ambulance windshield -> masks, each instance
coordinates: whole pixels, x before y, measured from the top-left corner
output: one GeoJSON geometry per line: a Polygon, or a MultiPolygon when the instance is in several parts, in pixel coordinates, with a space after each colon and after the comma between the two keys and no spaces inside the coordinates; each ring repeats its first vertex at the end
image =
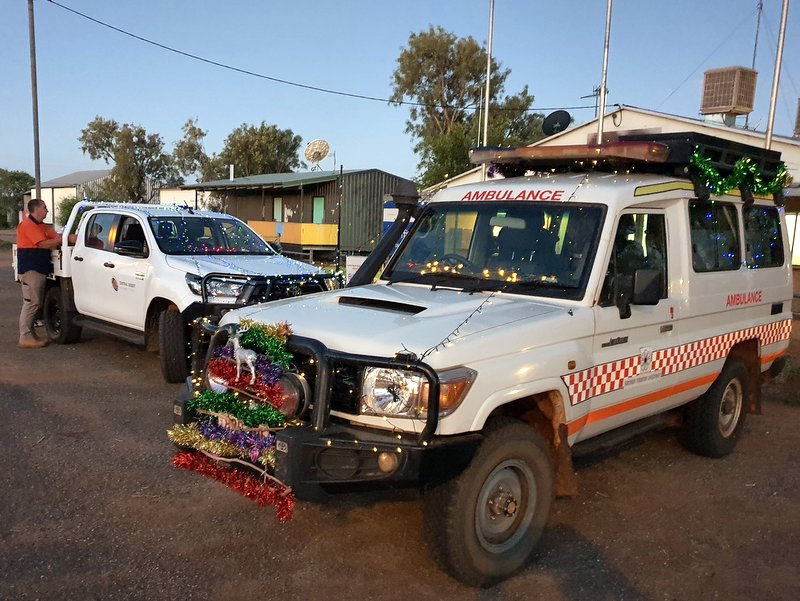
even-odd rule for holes
{"type": "Polygon", "coordinates": [[[418,218],[409,234],[383,274],[383,278],[392,282],[409,282],[474,290],[501,290],[514,293],[577,299],[583,296],[605,211],[601,206],[526,202],[522,203],[460,202],[458,203],[431,203],[418,218]]]}

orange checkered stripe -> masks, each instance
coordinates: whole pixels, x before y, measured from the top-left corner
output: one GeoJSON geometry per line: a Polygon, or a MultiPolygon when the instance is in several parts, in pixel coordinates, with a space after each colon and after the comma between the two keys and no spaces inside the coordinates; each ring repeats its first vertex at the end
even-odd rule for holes
{"type": "MultiPolygon", "coordinates": [[[[663,376],[672,374],[726,357],[731,347],[744,340],[758,338],[762,347],[790,338],[792,326],[792,320],[784,320],[760,326],[745,329],[669,348],[654,351],[651,360],[651,373],[659,373],[663,376]]],[[[571,404],[575,405],[597,396],[621,389],[626,379],[640,374],[641,364],[641,357],[637,355],[614,361],[562,376],[564,382],[568,389],[571,404]]]]}

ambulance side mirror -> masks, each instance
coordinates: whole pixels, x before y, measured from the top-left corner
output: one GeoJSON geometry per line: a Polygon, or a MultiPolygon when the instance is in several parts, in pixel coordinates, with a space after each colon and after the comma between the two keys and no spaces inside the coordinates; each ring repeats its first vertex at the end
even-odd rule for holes
{"type": "Polygon", "coordinates": [[[631,305],[657,305],[660,300],[663,287],[661,271],[649,269],[637,269],[634,273],[632,296],[630,288],[624,293],[619,296],[616,305],[619,311],[620,319],[627,319],[631,317],[631,305]]]}
{"type": "Polygon", "coordinates": [[[634,280],[634,287],[632,304],[637,305],[657,305],[660,299],[663,288],[662,274],[659,270],[649,269],[639,269],[635,271],[634,280]]]}

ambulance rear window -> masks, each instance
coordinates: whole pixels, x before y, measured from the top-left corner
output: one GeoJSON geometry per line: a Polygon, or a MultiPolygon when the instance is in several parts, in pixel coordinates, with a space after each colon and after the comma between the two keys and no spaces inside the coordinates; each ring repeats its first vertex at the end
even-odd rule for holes
{"type": "Polygon", "coordinates": [[[744,213],[746,264],[749,269],[755,268],[776,267],[784,265],[784,251],[780,220],[777,208],[755,205],[744,213]]]}
{"type": "Polygon", "coordinates": [[[738,270],[741,265],[741,246],[737,213],[735,208],[732,204],[710,201],[692,201],[689,205],[689,209],[691,229],[692,261],[694,271],[699,273],[707,272],[738,270]]]}

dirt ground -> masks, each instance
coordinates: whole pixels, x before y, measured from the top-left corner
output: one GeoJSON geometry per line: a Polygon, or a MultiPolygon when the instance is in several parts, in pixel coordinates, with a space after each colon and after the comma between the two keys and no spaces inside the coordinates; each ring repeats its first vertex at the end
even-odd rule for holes
{"type": "Polygon", "coordinates": [[[766,389],[763,415],[749,417],[737,451],[723,460],[709,460],[684,452],[670,431],[655,433],[616,453],[583,461],[579,467],[580,494],[577,498],[557,500],[536,560],[519,575],[487,591],[466,588],[438,570],[424,543],[421,496],[412,491],[341,495],[326,505],[298,503],[293,520],[279,525],[271,508],[263,508],[209,479],[170,466],[173,450],[164,433],[171,424],[171,402],[178,387],[162,382],[156,357],[143,349],[105,337],[85,335],[79,344],[24,351],[16,349],[16,324],[20,303],[18,286],[12,282],[9,250],[0,250],[0,452],[5,461],[0,478],[0,599],[285,600],[380,599],[604,601],[633,600],[795,601],[800,598],[800,477],[796,474],[800,458],[800,336],[795,325],[791,374],[766,389]]]}

